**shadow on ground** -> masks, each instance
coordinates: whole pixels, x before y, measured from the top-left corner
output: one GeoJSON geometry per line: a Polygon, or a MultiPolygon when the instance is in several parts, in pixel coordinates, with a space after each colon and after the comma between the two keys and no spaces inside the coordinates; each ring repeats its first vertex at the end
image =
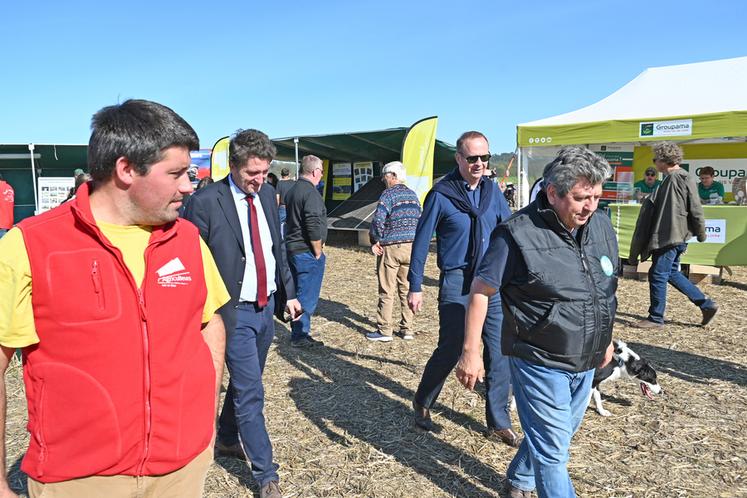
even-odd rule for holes
{"type": "MultiPolygon", "coordinates": [[[[431,481],[446,493],[456,496],[484,496],[486,491],[475,484],[494,490],[500,489],[503,476],[474,457],[431,434],[418,429],[413,425],[410,403],[414,393],[397,382],[370,369],[356,364],[345,358],[360,357],[354,353],[330,347],[300,351],[283,342],[277,346],[277,353],[309,378],[293,378],[290,383],[290,396],[297,407],[330,441],[343,446],[350,446],[349,438],[356,438],[389,455],[431,481]],[[454,467],[443,463],[458,464],[461,472],[455,472],[454,467]]],[[[441,417],[482,432],[483,427],[472,419],[440,405],[441,417]]],[[[376,357],[376,361],[389,362],[393,360],[376,357]]]]}

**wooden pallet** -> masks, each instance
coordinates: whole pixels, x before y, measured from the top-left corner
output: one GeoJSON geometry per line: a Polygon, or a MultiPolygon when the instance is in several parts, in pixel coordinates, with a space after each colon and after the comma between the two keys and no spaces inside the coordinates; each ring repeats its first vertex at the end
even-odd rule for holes
{"type": "MultiPolygon", "coordinates": [[[[689,277],[690,281],[697,284],[704,283],[712,283],[717,284],[721,282],[723,271],[731,272],[728,267],[717,267],[705,265],[699,265],[691,264],[689,267],[689,277]]],[[[651,266],[651,261],[642,262],[637,265],[631,265],[625,264],[623,267],[623,278],[630,278],[642,281],[648,281],[648,272],[651,266]]]]}

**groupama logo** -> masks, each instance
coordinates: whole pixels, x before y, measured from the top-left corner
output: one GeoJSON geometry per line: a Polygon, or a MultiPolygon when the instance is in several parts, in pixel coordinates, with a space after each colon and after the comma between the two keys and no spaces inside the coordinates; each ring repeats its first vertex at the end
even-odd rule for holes
{"type": "Polygon", "coordinates": [[[640,126],[640,136],[642,137],[649,136],[653,136],[654,134],[654,123],[641,123],[640,126]]]}

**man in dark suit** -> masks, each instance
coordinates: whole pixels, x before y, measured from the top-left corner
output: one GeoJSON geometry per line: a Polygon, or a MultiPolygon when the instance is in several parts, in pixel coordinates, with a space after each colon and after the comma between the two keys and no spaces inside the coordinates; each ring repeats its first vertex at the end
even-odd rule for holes
{"type": "Polygon", "coordinates": [[[286,311],[295,319],[301,312],[281,235],[275,192],[271,185],[263,183],[277,149],[266,135],[258,130],[239,130],[231,139],[229,147],[230,174],[225,178],[200,190],[192,196],[184,216],[195,224],[211,251],[232,299],[219,310],[226,327],[226,362],[231,377],[219,421],[216,449],[220,454],[242,457],[245,453],[251,463],[252,473],[259,485],[261,498],[280,498],[278,466],[272,459],[272,448],[263,417],[264,392],[262,382],[262,374],[274,333],[273,315],[275,299],[283,288],[287,297],[286,311]]]}

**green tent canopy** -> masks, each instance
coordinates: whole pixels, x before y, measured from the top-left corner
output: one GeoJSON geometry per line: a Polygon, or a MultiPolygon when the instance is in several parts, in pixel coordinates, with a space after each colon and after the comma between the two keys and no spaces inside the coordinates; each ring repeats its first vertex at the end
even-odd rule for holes
{"type": "MultiPolygon", "coordinates": [[[[313,135],[272,139],[278,150],[277,160],[295,161],[295,140],[298,140],[298,150],[299,156],[311,154],[336,162],[377,161],[384,163],[401,159],[401,152],[404,139],[409,128],[404,127],[375,131],[357,132],[322,135],[313,135]]],[[[455,166],[454,155],[456,151],[455,147],[436,139],[434,155],[434,177],[442,176],[452,170],[455,166]]]]}

